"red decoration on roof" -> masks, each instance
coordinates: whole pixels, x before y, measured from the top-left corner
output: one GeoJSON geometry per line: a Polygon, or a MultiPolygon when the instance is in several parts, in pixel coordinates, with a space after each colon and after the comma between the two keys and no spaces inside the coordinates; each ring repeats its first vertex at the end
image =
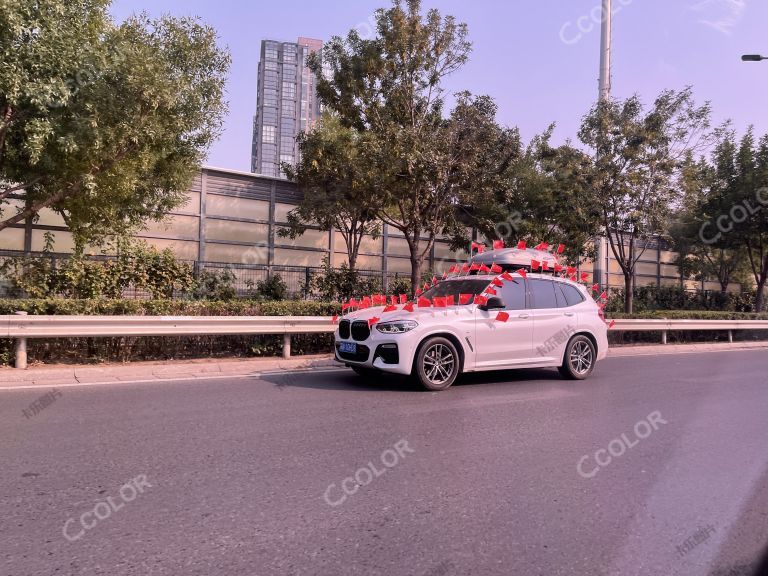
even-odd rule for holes
{"type": "Polygon", "coordinates": [[[495,250],[502,249],[505,247],[504,242],[503,240],[494,240],[493,243],[493,249],[495,250]]]}
{"type": "Polygon", "coordinates": [[[494,286],[501,287],[503,286],[503,282],[497,277],[492,280],[492,283],[494,286]]]}
{"type": "Polygon", "coordinates": [[[487,298],[484,296],[480,295],[476,295],[474,298],[474,304],[480,305],[484,305],[487,304],[487,298]]]}
{"type": "Polygon", "coordinates": [[[531,270],[534,271],[538,270],[540,268],[540,264],[541,264],[538,260],[532,259],[531,262],[531,270]]]}
{"type": "Polygon", "coordinates": [[[498,265],[495,263],[493,263],[490,269],[490,272],[496,274],[500,273],[502,270],[502,268],[498,265]]]}
{"type": "Polygon", "coordinates": [[[490,271],[490,270],[485,264],[481,264],[479,268],[479,271],[482,273],[489,273],[490,271]]]}
{"type": "Polygon", "coordinates": [[[462,306],[463,305],[469,304],[472,300],[473,296],[472,294],[459,294],[459,302],[462,306]]]}
{"type": "Polygon", "coordinates": [[[435,296],[433,300],[434,307],[439,308],[443,308],[447,306],[447,301],[445,297],[439,297],[435,296]]]}
{"type": "Polygon", "coordinates": [[[397,307],[393,305],[388,305],[390,306],[386,306],[383,310],[383,314],[384,313],[392,312],[397,310],[397,307]]]}
{"type": "Polygon", "coordinates": [[[563,270],[563,266],[559,264],[555,264],[554,269],[555,272],[558,273],[562,271],[563,270]]]}
{"type": "Polygon", "coordinates": [[[489,287],[485,289],[485,292],[486,294],[495,296],[497,295],[497,291],[493,288],[489,287]]]}
{"type": "Polygon", "coordinates": [[[521,241],[518,242],[517,248],[521,250],[525,250],[526,248],[526,241],[521,240],[521,241]]]}
{"type": "Polygon", "coordinates": [[[524,278],[528,277],[527,276],[526,270],[521,268],[516,271],[518,273],[524,278]]]}
{"type": "Polygon", "coordinates": [[[505,271],[505,272],[501,274],[500,278],[506,281],[514,281],[514,279],[512,275],[509,272],[505,271]]]}
{"type": "Polygon", "coordinates": [[[417,302],[418,307],[421,308],[427,308],[431,307],[432,304],[428,298],[420,297],[417,302]]]}
{"type": "Polygon", "coordinates": [[[407,302],[402,309],[404,311],[410,312],[414,312],[414,307],[413,303],[407,302]]]}
{"type": "Polygon", "coordinates": [[[402,304],[406,303],[408,299],[406,294],[400,294],[399,297],[399,302],[402,304]]]}

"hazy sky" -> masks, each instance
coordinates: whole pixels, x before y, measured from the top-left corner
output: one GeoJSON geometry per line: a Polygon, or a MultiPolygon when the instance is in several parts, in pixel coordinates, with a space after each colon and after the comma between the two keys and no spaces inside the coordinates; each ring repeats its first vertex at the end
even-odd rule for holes
{"type": "MultiPolygon", "coordinates": [[[[499,122],[518,126],[526,140],[556,122],[555,142],[575,137],[581,118],[596,98],[599,54],[599,0],[433,0],[424,2],[424,7],[434,7],[467,23],[473,48],[469,63],[449,79],[449,90],[492,95],[499,107],[499,122]]],[[[768,63],[741,63],[741,53],[768,53],[768,0],[614,0],[613,95],[622,98],[636,92],[649,102],[661,89],[693,86],[697,101],[711,100],[716,122],[731,118],[740,132],[753,123],[759,133],[768,132],[768,63]]],[[[118,21],[133,12],[145,10],[151,14],[197,15],[218,30],[221,44],[229,47],[233,58],[227,89],[230,111],[222,138],[213,146],[208,161],[210,165],[246,171],[250,169],[252,122],[256,104],[257,65],[260,41],[265,38],[296,42],[298,35],[326,39],[355,27],[363,34],[375,9],[388,6],[387,0],[276,0],[247,2],[231,0],[115,0],[111,11],[118,21]]]]}

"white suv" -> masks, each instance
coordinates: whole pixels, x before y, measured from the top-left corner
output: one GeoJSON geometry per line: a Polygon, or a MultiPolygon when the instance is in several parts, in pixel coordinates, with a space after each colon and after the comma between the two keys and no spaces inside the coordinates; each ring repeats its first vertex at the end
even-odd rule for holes
{"type": "Polygon", "coordinates": [[[335,358],[363,376],[383,372],[415,376],[428,390],[443,390],[451,386],[460,373],[514,368],[557,367],[565,378],[583,379],[591,373],[597,361],[606,357],[608,348],[607,329],[599,307],[582,285],[549,275],[529,273],[526,278],[516,273],[502,281],[497,274],[448,278],[432,286],[421,298],[430,300],[430,307],[420,307],[414,303],[412,313],[401,304],[388,307],[378,306],[355,311],[343,317],[335,333],[335,358]],[[498,294],[481,297],[490,286],[498,294]]]}

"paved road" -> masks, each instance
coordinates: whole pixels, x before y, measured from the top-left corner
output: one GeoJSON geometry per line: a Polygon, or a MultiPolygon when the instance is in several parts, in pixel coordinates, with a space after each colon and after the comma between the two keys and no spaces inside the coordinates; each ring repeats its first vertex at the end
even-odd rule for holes
{"type": "Polygon", "coordinates": [[[768,538],[768,355],[763,351],[607,359],[586,383],[566,382],[549,369],[475,376],[443,393],[422,392],[397,379],[363,384],[347,371],[286,374],[253,378],[60,388],[36,416],[28,408],[45,390],[0,391],[0,575],[229,575],[547,575],[747,575],[768,538]]]}

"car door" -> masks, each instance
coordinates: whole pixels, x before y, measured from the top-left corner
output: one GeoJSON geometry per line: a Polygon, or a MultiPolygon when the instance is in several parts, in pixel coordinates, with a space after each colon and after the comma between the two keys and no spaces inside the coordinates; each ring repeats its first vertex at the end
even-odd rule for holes
{"type": "Polygon", "coordinates": [[[498,295],[506,305],[504,311],[510,316],[506,322],[496,320],[500,310],[484,311],[476,308],[476,369],[496,369],[529,363],[533,355],[533,319],[527,304],[526,284],[524,278],[517,278],[513,281],[505,281],[503,286],[498,290],[498,295]]]}
{"type": "Polygon", "coordinates": [[[558,283],[552,280],[543,278],[531,278],[529,281],[532,309],[534,352],[538,362],[558,364],[562,361],[565,347],[571,335],[577,330],[577,318],[573,310],[569,309],[566,299],[558,283]]]}

